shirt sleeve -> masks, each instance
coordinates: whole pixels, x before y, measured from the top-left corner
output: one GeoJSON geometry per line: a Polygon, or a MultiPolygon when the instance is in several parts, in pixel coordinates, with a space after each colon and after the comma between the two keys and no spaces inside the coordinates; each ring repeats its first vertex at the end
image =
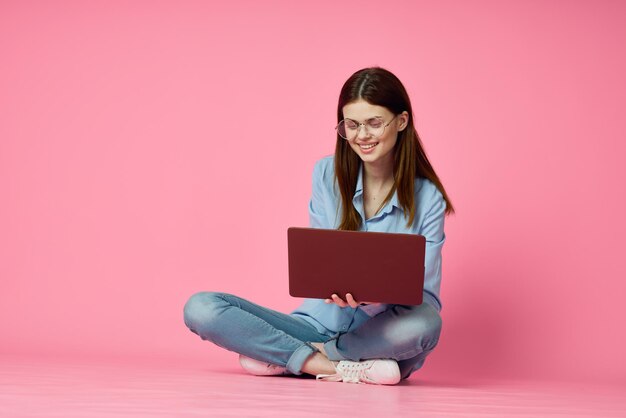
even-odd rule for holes
{"type": "Polygon", "coordinates": [[[439,297],[442,272],[442,250],[445,240],[444,225],[446,204],[441,193],[436,188],[420,230],[420,234],[426,237],[425,264],[424,295],[424,302],[433,302],[438,306],[433,306],[438,310],[442,309],[439,297]]]}
{"type": "Polygon", "coordinates": [[[312,193],[309,205],[309,224],[311,228],[331,229],[328,219],[325,212],[325,192],[324,181],[325,169],[323,163],[325,161],[321,160],[315,164],[313,171],[312,186],[312,193]]]}

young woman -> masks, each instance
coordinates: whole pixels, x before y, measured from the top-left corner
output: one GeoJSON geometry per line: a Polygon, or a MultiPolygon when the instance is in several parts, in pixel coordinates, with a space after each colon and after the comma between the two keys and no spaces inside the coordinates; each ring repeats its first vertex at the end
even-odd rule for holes
{"type": "MultiPolygon", "coordinates": [[[[203,339],[240,354],[240,365],[254,375],[315,375],[319,380],[384,384],[396,384],[421,367],[426,357],[437,345],[441,328],[440,309],[441,251],[445,240],[444,217],[454,211],[445,190],[427,158],[413,123],[413,114],[407,91],[396,76],[383,68],[365,68],[352,75],[343,86],[339,97],[336,154],[318,161],[313,169],[313,189],[309,209],[311,226],[319,228],[420,234],[426,236],[424,303],[418,306],[375,304],[355,300],[351,295],[330,295],[326,300],[306,299],[301,306],[289,315],[274,311],[229,294],[204,292],[193,295],[184,307],[185,324],[203,339]]],[[[372,248],[358,263],[376,260],[376,248],[372,248]]]]}

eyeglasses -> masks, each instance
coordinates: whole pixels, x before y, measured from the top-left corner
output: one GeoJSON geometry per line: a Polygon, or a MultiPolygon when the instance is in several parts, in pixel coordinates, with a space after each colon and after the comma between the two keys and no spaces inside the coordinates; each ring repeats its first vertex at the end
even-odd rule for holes
{"type": "Polygon", "coordinates": [[[390,125],[397,115],[395,115],[389,122],[385,124],[384,120],[380,117],[371,118],[362,123],[349,119],[345,119],[339,122],[336,128],[338,135],[347,140],[352,140],[358,136],[361,126],[365,129],[367,135],[374,138],[377,138],[383,135],[386,127],[390,125]]]}

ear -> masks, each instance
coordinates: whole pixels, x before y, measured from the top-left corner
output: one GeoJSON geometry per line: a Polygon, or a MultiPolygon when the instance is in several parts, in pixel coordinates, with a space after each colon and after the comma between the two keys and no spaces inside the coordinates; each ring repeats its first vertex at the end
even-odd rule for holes
{"type": "Polygon", "coordinates": [[[398,127],[398,131],[401,131],[405,129],[408,125],[409,120],[409,116],[407,111],[405,111],[398,115],[399,124],[398,127]]]}

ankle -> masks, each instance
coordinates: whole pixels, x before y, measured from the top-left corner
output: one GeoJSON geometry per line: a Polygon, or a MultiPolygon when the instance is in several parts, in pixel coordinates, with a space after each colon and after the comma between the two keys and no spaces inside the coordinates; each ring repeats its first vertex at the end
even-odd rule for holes
{"type": "Polygon", "coordinates": [[[320,353],[327,357],[327,354],[324,347],[324,343],[312,342],[314,343],[309,343],[313,346],[318,349],[320,353]]]}
{"type": "Polygon", "coordinates": [[[313,375],[324,374],[332,374],[336,372],[335,367],[336,363],[329,360],[325,355],[320,352],[316,352],[311,356],[307,360],[303,365],[302,372],[313,375]]]}

